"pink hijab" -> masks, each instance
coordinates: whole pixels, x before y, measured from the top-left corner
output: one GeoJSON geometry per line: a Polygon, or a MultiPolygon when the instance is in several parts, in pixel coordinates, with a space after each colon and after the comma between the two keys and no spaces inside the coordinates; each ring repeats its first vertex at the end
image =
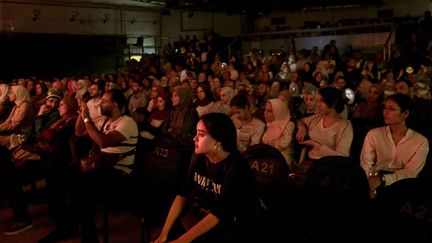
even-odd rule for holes
{"type": "Polygon", "coordinates": [[[265,137],[271,140],[280,138],[282,136],[283,132],[291,119],[289,110],[285,102],[278,98],[273,98],[275,99],[270,99],[266,102],[268,102],[271,104],[275,118],[275,120],[271,122],[267,122],[266,125],[267,128],[263,136],[263,141],[265,137]]]}

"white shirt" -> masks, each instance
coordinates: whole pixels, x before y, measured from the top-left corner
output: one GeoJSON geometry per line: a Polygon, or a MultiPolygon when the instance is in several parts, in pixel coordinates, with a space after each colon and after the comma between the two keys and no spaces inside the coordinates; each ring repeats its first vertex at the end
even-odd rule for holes
{"type": "Polygon", "coordinates": [[[306,125],[308,129],[308,134],[311,139],[316,141],[322,144],[319,148],[313,147],[309,150],[308,154],[309,158],[314,159],[319,159],[323,157],[330,156],[344,156],[346,157],[350,155],[350,149],[353,138],[353,129],[350,121],[343,119],[329,127],[325,128],[323,122],[323,115],[319,113],[312,116],[308,117],[302,119],[306,125]]]}
{"type": "Polygon", "coordinates": [[[429,148],[428,140],[422,135],[409,128],[404,137],[400,140],[398,144],[394,143],[389,126],[377,128],[370,130],[365,139],[361,154],[361,165],[368,176],[373,170],[377,171],[382,170],[395,172],[391,174],[385,174],[385,185],[389,185],[399,180],[407,178],[413,178],[417,176],[425,164],[429,148]]]}
{"type": "MultiPolygon", "coordinates": [[[[138,139],[138,130],[136,122],[132,118],[128,116],[121,116],[116,120],[112,122],[108,122],[104,125],[103,132],[107,134],[113,131],[117,131],[121,133],[127,140],[122,141],[120,145],[111,147],[102,148],[100,151],[113,154],[119,154],[126,153],[136,148],[136,146],[138,139]]],[[[122,165],[126,166],[134,164],[135,153],[120,160],[115,167],[119,169],[123,169],[122,165]]],[[[131,171],[125,171],[127,173],[131,171]]]]}
{"type": "Polygon", "coordinates": [[[96,97],[98,98],[94,98],[90,99],[87,103],[87,106],[89,110],[89,115],[96,127],[98,127],[102,126],[103,122],[105,121],[106,117],[101,114],[100,105],[100,104],[102,100],[100,97],[96,97]]]}
{"type": "Polygon", "coordinates": [[[237,135],[237,146],[240,152],[244,152],[248,147],[252,145],[259,144],[261,141],[261,139],[265,129],[265,124],[260,120],[256,118],[253,118],[250,122],[246,123],[242,123],[238,118],[238,114],[236,114],[231,117],[236,127],[237,135]]]}

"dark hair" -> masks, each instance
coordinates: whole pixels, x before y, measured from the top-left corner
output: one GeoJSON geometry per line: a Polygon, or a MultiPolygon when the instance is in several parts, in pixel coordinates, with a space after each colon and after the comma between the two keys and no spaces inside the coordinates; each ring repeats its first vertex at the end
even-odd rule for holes
{"type": "Polygon", "coordinates": [[[344,100],[341,91],[334,87],[326,87],[319,90],[319,92],[320,96],[321,94],[322,100],[329,108],[333,108],[335,109],[337,113],[341,113],[344,110],[345,106],[344,100]]]}
{"type": "Polygon", "coordinates": [[[35,88],[36,90],[36,86],[39,85],[41,87],[43,95],[44,93],[45,95],[48,91],[48,88],[45,83],[41,82],[43,83],[38,83],[40,82],[36,83],[35,84],[35,88]]]}
{"type": "Polygon", "coordinates": [[[141,81],[141,80],[134,79],[132,82],[132,83],[136,83],[140,86],[138,87],[143,87],[143,85],[141,81]]]}
{"type": "Polygon", "coordinates": [[[394,94],[388,97],[387,97],[386,101],[389,100],[391,100],[395,102],[400,107],[401,111],[401,112],[410,111],[411,111],[412,107],[412,100],[409,96],[405,94],[397,93],[398,94],[394,94]]]}
{"type": "Polygon", "coordinates": [[[232,153],[238,153],[237,144],[237,134],[236,129],[231,119],[228,115],[221,113],[209,113],[202,116],[201,119],[207,131],[211,136],[213,138],[217,141],[221,143],[222,148],[226,151],[232,153]]]}
{"type": "Polygon", "coordinates": [[[97,79],[99,80],[92,82],[95,83],[98,85],[99,91],[104,91],[105,89],[106,84],[105,80],[101,79],[97,79]]]}
{"type": "Polygon", "coordinates": [[[122,111],[126,101],[124,95],[122,91],[117,89],[111,89],[105,92],[111,94],[111,101],[117,104],[120,111],[122,111]]]}
{"type": "Polygon", "coordinates": [[[210,84],[207,82],[203,82],[198,84],[197,89],[198,91],[198,88],[202,88],[202,89],[205,94],[205,100],[210,102],[213,101],[214,101],[213,93],[212,93],[210,84]]]}
{"type": "Polygon", "coordinates": [[[242,94],[238,94],[233,97],[230,102],[230,107],[234,106],[241,109],[245,109],[246,107],[250,107],[250,102],[247,96],[242,94]]]}
{"type": "Polygon", "coordinates": [[[398,82],[399,83],[403,82],[406,83],[409,88],[413,87],[413,83],[409,80],[405,78],[402,78],[398,80],[395,82],[395,86],[398,82]]]}

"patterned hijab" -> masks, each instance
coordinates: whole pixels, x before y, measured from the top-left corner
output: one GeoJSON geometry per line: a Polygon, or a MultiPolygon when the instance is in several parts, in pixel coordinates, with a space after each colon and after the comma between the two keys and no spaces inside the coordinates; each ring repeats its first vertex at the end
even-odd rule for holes
{"type": "Polygon", "coordinates": [[[273,139],[278,138],[282,136],[283,132],[291,119],[289,110],[286,103],[280,99],[278,98],[274,98],[276,99],[271,99],[266,102],[269,102],[272,106],[273,112],[275,117],[274,121],[266,123],[267,129],[264,135],[265,136],[273,139]]]}

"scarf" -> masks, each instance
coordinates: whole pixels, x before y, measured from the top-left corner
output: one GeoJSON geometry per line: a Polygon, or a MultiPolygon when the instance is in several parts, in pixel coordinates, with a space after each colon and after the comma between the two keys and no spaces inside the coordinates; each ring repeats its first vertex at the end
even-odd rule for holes
{"type": "Polygon", "coordinates": [[[16,96],[16,100],[14,101],[17,106],[19,106],[23,103],[25,102],[29,102],[30,100],[30,96],[26,88],[25,88],[21,86],[12,86],[12,91],[15,95],[16,96]]]}
{"type": "Polygon", "coordinates": [[[265,137],[265,139],[272,140],[279,139],[283,134],[283,132],[291,118],[289,110],[287,104],[280,99],[278,98],[274,98],[276,99],[271,99],[266,102],[269,102],[272,106],[273,111],[275,118],[275,120],[271,122],[267,122],[266,125],[267,128],[263,136],[263,141],[265,137]]]}
{"type": "Polygon", "coordinates": [[[170,123],[170,128],[175,129],[173,130],[178,129],[182,127],[185,116],[188,110],[190,109],[192,102],[193,97],[192,92],[187,89],[183,87],[179,87],[175,89],[176,95],[180,97],[180,102],[175,108],[173,112],[173,116],[170,123]]]}

